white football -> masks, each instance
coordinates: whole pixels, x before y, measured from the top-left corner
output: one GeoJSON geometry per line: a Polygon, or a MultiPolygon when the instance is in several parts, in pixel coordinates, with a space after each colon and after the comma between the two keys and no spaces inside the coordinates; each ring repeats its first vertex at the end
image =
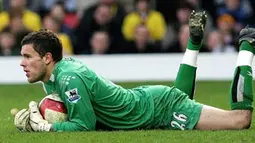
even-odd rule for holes
{"type": "Polygon", "coordinates": [[[39,109],[42,116],[42,117],[50,123],[62,122],[67,120],[67,110],[63,102],[57,94],[51,94],[49,95],[48,95],[41,100],[39,104],[39,109]]]}

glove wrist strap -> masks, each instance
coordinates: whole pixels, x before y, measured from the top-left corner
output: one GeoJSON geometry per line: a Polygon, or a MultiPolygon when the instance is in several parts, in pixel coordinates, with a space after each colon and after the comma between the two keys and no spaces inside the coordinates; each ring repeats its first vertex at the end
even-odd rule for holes
{"type": "Polygon", "coordinates": [[[39,123],[38,127],[39,125],[39,131],[41,132],[45,132],[43,131],[49,132],[51,130],[52,124],[44,123],[39,123]]]}

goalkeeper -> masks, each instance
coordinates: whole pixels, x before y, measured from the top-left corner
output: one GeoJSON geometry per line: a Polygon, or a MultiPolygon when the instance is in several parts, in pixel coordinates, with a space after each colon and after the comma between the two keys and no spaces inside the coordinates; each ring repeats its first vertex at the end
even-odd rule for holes
{"type": "Polygon", "coordinates": [[[29,105],[30,110],[21,110],[15,117],[15,125],[20,129],[27,131],[32,127],[32,131],[89,131],[102,129],[109,130],[155,129],[198,130],[214,130],[237,129],[248,129],[251,123],[253,106],[252,76],[252,62],[255,51],[254,47],[255,35],[255,29],[249,28],[245,28],[240,32],[239,43],[240,51],[237,58],[237,63],[229,95],[231,110],[225,110],[201,104],[193,100],[193,95],[195,87],[196,69],[197,57],[202,44],[204,30],[207,17],[205,12],[194,12],[193,10],[189,18],[190,38],[173,87],[159,85],[147,86],[142,86],[131,89],[125,89],[100,76],[81,62],[71,58],[62,58],[62,46],[58,39],[53,33],[46,30],[42,30],[28,34],[23,40],[21,54],[23,57],[21,65],[26,73],[28,82],[33,83],[38,81],[42,81],[46,94],[57,93],[63,101],[68,111],[68,121],[50,124],[42,118],[35,102],[31,102],[29,105]]]}

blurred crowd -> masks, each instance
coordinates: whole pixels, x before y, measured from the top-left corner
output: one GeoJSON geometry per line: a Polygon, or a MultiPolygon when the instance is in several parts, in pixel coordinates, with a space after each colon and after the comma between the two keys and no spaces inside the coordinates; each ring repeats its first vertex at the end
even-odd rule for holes
{"type": "Polygon", "coordinates": [[[1,4],[0,21],[0,56],[20,55],[20,43],[23,37],[30,32],[45,28],[55,32],[61,40],[64,49],[63,51],[65,55],[112,54],[139,53],[181,53],[185,51],[189,35],[188,19],[190,14],[193,9],[200,11],[204,10],[208,13],[208,18],[203,45],[202,52],[221,53],[229,53],[237,52],[236,39],[240,30],[248,24],[251,28],[255,23],[254,15],[255,3],[253,0],[132,0],[132,10],[128,9],[122,0],[98,0],[85,8],[79,13],[77,9],[78,1],[74,0],[0,0],[1,4]]]}

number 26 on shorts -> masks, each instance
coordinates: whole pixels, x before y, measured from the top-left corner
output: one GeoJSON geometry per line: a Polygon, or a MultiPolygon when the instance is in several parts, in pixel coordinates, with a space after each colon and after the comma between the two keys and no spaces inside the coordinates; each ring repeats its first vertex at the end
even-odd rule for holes
{"type": "Polygon", "coordinates": [[[187,120],[187,116],[183,114],[178,114],[175,112],[173,113],[173,117],[174,119],[170,122],[172,123],[170,123],[172,127],[176,129],[185,130],[185,124],[184,124],[187,120]]]}

